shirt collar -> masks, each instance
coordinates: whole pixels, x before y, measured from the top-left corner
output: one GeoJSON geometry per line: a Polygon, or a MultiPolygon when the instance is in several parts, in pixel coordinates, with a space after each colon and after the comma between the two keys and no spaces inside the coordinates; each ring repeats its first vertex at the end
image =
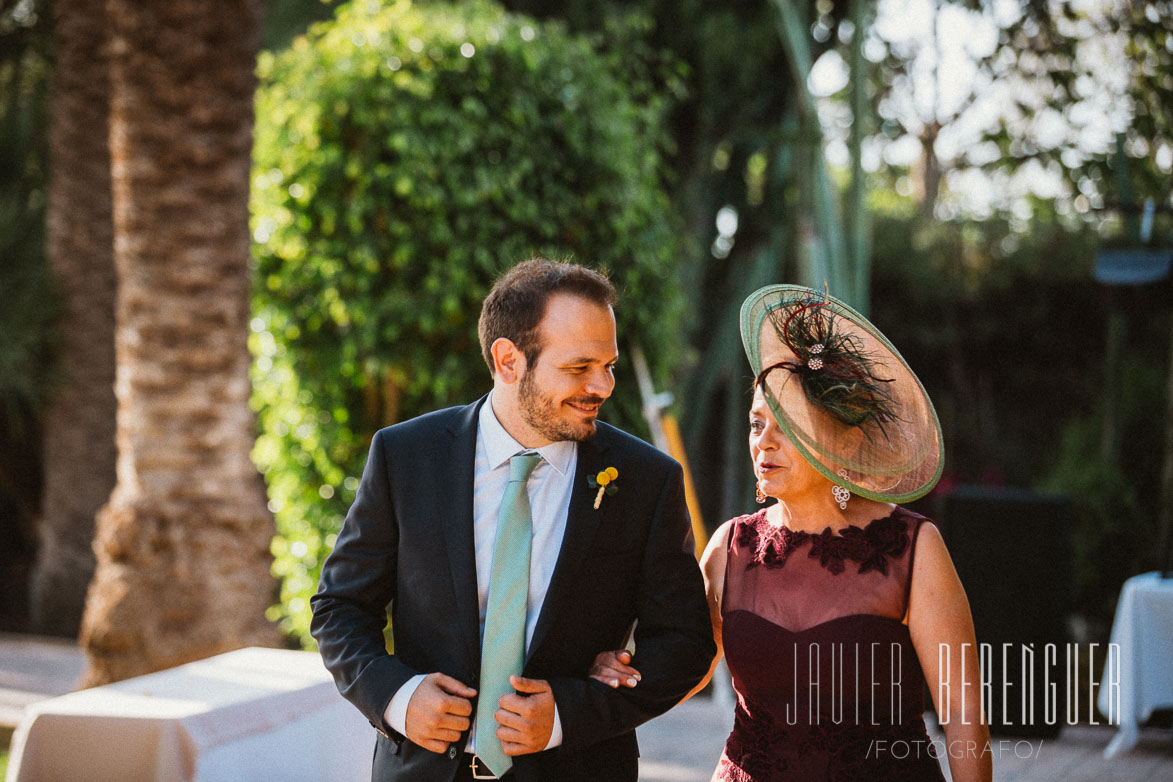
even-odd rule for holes
{"type": "Polygon", "coordinates": [[[505,463],[513,456],[522,452],[537,452],[561,474],[565,475],[571,468],[577,448],[577,443],[573,441],[560,441],[551,443],[536,449],[526,449],[510,435],[499,421],[492,409],[492,391],[479,411],[479,432],[485,447],[490,469],[495,469],[505,463]]]}

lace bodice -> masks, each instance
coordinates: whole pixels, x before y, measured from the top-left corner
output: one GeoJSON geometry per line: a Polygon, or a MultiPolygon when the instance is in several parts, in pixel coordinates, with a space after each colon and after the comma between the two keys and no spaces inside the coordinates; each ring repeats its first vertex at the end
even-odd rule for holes
{"type": "Polygon", "coordinates": [[[850,526],[836,533],[828,527],[818,534],[775,527],[766,522],[764,511],[745,518],[738,526],[738,545],[751,552],[746,568],[752,568],[760,564],[769,568],[782,567],[794,551],[810,543],[810,557],[819,559],[820,565],[836,576],[844,571],[847,560],[858,563],[857,573],[862,574],[874,569],[886,575],[889,558],[900,558],[909,546],[909,520],[906,516],[907,512],[896,513],[874,520],[864,527],[850,526]]]}
{"type": "Polygon", "coordinates": [[[924,679],[903,618],[906,614],[916,537],[925,518],[898,507],[891,514],[862,526],[818,533],[798,532],[770,525],[764,511],[735,519],[731,530],[722,603],[724,649],[738,697],[734,725],[715,778],[740,782],[783,780],[942,780],[937,760],[930,755],[922,716],[924,679]],[[895,740],[911,747],[898,758],[889,748],[895,740]]]}

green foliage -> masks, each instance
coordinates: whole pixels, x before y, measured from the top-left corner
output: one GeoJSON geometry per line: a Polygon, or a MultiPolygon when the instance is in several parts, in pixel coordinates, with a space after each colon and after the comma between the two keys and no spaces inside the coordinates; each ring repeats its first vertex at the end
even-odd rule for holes
{"type": "Polygon", "coordinates": [[[265,4],[262,37],[262,48],[274,51],[286,48],[295,37],[304,33],[310,24],[332,18],[335,8],[340,4],[339,0],[271,0],[265,4]]]}
{"type": "Polygon", "coordinates": [[[1004,480],[1016,486],[1036,485],[1053,463],[1055,446],[1069,418],[1087,416],[1098,400],[1094,377],[1101,375],[1106,312],[1105,299],[1091,277],[1095,237],[1088,229],[1067,227],[1041,208],[1036,211],[1032,232],[1018,235],[1005,220],[939,222],[906,207],[874,215],[873,319],[907,359],[932,396],[941,419],[947,451],[946,475],[960,481],[1004,480]]]}
{"type": "MultiPolygon", "coordinates": [[[[600,3],[595,0],[503,0],[507,8],[566,21],[572,29],[598,36],[600,43],[629,62],[647,63],[659,90],[683,95],[669,119],[673,153],[669,161],[680,185],[672,192],[678,211],[686,216],[692,242],[680,265],[689,289],[704,290],[687,325],[688,335],[698,353],[724,353],[727,349],[723,324],[735,317],[758,258],[763,251],[773,254],[775,271],[766,281],[779,282],[784,269],[794,268],[798,243],[786,242],[814,191],[798,177],[819,149],[817,134],[798,130],[799,84],[780,40],[777,4],[769,2],[714,3],[707,0],[634,0],[622,3],[600,3]],[[714,244],[718,210],[731,207],[739,217],[735,241],[723,247],[714,244]],[[655,21],[634,38],[615,33],[624,15],[637,12],[655,21]],[[666,69],[655,64],[665,53],[684,68],[666,69]]],[[[695,375],[678,388],[687,438],[696,436],[708,414],[703,391],[710,387],[715,364],[709,361],[695,365],[695,375]]],[[[704,447],[689,448],[695,467],[704,464],[713,453],[707,440],[704,447]]],[[[801,4],[800,13],[814,22],[814,4],[801,4]]],[[[817,57],[825,46],[816,42],[811,45],[817,57]]]]}
{"type": "Polygon", "coordinates": [[[1054,467],[1041,483],[1043,488],[1068,495],[1072,502],[1073,513],[1072,546],[1073,604],[1105,634],[1114,614],[1120,587],[1128,577],[1163,566],[1157,544],[1159,537],[1157,512],[1163,429],[1158,423],[1163,392],[1164,368],[1161,361],[1137,355],[1123,363],[1121,419],[1125,435],[1119,464],[1105,459],[1102,453],[1102,415],[1071,418],[1066,424],[1054,458],[1054,467]]]}
{"type": "Polygon", "coordinates": [[[0,264],[0,289],[3,293],[4,304],[0,309],[0,392],[0,430],[6,430],[15,442],[24,447],[40,448],[35,438],[40,407],[50,391],[53,374],[50,359],[56,301],[41,258],[14,252],[12,265],[0,264]]]}
{"type": "Polygon", "coordinates": [[[1108,205],[1128,206],[1127,201],[1141,203],[1150,198],[1168,214],[1173,210],[1173,187],[1170,175],[1173,170],[1173,76],[1173,25],[1173,3],[1168,0],[1137,0],[1106,14],[1104,34],[1114,36],[1124,44],[1128,81],[1125,99],[1131,121],[1125,134],[1126,171],[1121,172],[1114,152],[1091,157],[1071,175],[1082,191],[1103,194],[1108,205]],[[1121,173],[1126,174],[1127,186],[1122,183],[1121,173]]]}
{"type": "MultiPolygon", "coordinates": [[[[499,272],[530,255],[566,258],[609,269],[622,294],[617,313],[621,339],[637,335],[660,377],[678,356],[682,301],[673,268],[681,249],[681,234],[663,189],[661,116],[668,106],[620,64],[555,24],[539,23],[479,1],[460,6],[355,2],[340,7],[335,20],[315,26],[283,53],[261,57],[252,215],[257,269],[253,334],[255,403],[262,431],[253,456],[265,475],[280,534],[274,542],[275,568],[283,582],[281,604],[272,611],[286,631],[308,643],[308,597],[354,493],[370,437],[376,429],[434,408],[471,400],[490,386],[475,334],[480,301],[499,272]]],[[[636,383],[628,375],[608,409],[609,419],[642,431],[636,383]]]]}
{"type": "Polygon", "coordinates": [[[8,767],[11,741],[13,732],[12,728],[0,726],[0,778],[4,778],[8,767]]]}
{"type": "Polygon", "coordinates": [[[1157,530],[1168,336],[1167,291],[1127,290],[1117,302],[1090,275],[1098,238],[1086,226],[1068,225],[1037,203],[1029,234],[1018,234],[1003,220],[938,222],[924,218],[906,204],[891,202],[876,216],[873,321],[889,336],[916,371],[936,404],[945,434],[947,482],[1009,484],[1060,493],[1070,498],[1073,512],[1071,539],[1072,605],[1100,631],[1109,627],[1121,583],[1129,576],[1158,567],[1157,530]],[[1120,452],[1115,463],[1103,447],[1103,415],[1109,391],[1105,374],[1109,311],[1115,306],[1128,313],[1119,386],[1120,452]]]}
{"type": "MultiPolygon", "coordinates": [[[[49,392],[49,351],[55,305],[44,261],[44,232],[46,163],[47,87],[50,68],[47,53],[47,19],[35,3],[20,11],[5,9],[0,15],[0,170],[6,173],[0,180],[0,310],[0,445],[6,441],[19,447],[28,459],[28,448],[40,451],[36,436],[37,410],[49,392]]],[[[0,453],[0,467],[8,461],[0,453]]]]}
{"type": "Polygon", "coordinates": [[[0,778],[4,778],[8,767],[11,741],[13,732],[12,728],[0,726],[0,778]]]}

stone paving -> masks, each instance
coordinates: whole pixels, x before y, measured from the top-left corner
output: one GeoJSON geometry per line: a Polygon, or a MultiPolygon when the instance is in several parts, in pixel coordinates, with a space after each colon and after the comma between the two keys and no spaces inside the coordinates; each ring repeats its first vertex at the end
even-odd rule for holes
{"type": "Polygon", "coordinates": [[[0,727],[15,727],[25,706],[38,700],[67,693],[74,690],[84,670],[84,656],[76,644],[70,641],[14,634],[0,633],[0,727]]]}

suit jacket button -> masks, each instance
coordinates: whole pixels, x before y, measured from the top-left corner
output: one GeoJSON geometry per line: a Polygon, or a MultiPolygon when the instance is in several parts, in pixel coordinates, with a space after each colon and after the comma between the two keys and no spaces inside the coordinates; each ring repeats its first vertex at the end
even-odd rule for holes
{"type": "Polygon", "coordinates": [[[448,754],[449,759],[456,759],[457,751],[454,745],[450,745],[449,749],[447,754],[448,754]]]}

